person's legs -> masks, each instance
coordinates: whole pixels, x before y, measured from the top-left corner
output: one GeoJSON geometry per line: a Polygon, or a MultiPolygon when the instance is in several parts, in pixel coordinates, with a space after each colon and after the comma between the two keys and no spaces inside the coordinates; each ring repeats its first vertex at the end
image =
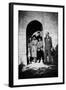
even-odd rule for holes
{"type": "Polygon", "coordinates": [[[39,59],[39,51],[37,51],[37,56],[36,63],[39,59]]]}
{"type": "Polygon", "coordinates": [[[44,64],[44,54],[43,50],[41,50],[41,55],[42,61],[44,64]]]}
{"type": "Polygon", "coordinates": [[[44,63],[47,63],[47,50],[45,50],[45,56],[44,63]]]}
{"type": "Polygon", "coordinates": [[[39,64],[41,60],[41,51],[39,51],[39,64]]]}
{"type": "Polygon", "coordinates": [[[37,50],[37,61],[38,59],[40,64],[41,54],[40,49],[38,52],[37,50]]]}
{"type": "Polygon", "coordinates": [[[48,54],[49,60],[49,64],[51,64],[51,52],[52,51],[48,50],[48,54]]]}
{"type": "Polygon", "coordinates": [[[34,62],[36,63],[37,62],[37,58],[35,56],[34,58],[34,62]]]}
{"type": "Polygon", "coordinates": [[[32,57],[30,57],[30,62],[31,64],[34,58],[32,57]]]}

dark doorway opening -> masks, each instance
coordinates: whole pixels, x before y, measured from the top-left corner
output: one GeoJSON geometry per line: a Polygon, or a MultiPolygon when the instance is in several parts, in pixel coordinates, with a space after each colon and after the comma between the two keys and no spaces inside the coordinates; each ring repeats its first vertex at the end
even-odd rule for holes
{"type": "Polygon", "coordinates": [[[38,20],[34,20],[28,23],[30,24],[27,25],[26,32],[26,50],[27,54],[26,52],[27,58],[27,65],[29,63],[28,56],[28,44],[29,40],[35,32],[39,31],[40,33],[43,29],[41,22],[38,21],[38,20]]]}

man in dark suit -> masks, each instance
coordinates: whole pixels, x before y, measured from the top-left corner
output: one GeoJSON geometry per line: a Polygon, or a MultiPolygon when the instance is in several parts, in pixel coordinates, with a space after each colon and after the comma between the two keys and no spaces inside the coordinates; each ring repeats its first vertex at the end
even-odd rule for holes
{"type": "Polygon", "coordinates": [[[49,32],[47,32],[45,39],[44,37],[45,43],[45,63],[50,63],[52,58],[51,59],[51,54],[52,44],[52,40],[50,36],[49,37],[49,32]]]}

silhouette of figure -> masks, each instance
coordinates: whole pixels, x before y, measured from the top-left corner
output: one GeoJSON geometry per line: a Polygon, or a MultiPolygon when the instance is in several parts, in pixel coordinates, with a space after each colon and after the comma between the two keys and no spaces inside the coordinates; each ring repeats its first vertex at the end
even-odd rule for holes
{"type": "Polygon", "coordinates": [[[52,40],[50,36],[49,37],[49,32],[47,32],[45,39],[44,37],[45,43],[45,61],[43,62],[48,63],[49,62],[50,64],[52,57],[51,59],[51,54],[52,44],[52,40]]]}

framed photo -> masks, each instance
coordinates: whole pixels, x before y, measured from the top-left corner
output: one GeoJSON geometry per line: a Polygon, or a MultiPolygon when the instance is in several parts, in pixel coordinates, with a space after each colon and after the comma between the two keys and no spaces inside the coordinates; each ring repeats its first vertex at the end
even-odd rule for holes
{"type": "Polygon", "coordinates": [[[9,85],[10,87],[23,86],[28,86],[45,85],[63,84],[64,84],[64,6],[58,5],[47,5],[35,4],[17,3],[9,3],[9,85]]]}

